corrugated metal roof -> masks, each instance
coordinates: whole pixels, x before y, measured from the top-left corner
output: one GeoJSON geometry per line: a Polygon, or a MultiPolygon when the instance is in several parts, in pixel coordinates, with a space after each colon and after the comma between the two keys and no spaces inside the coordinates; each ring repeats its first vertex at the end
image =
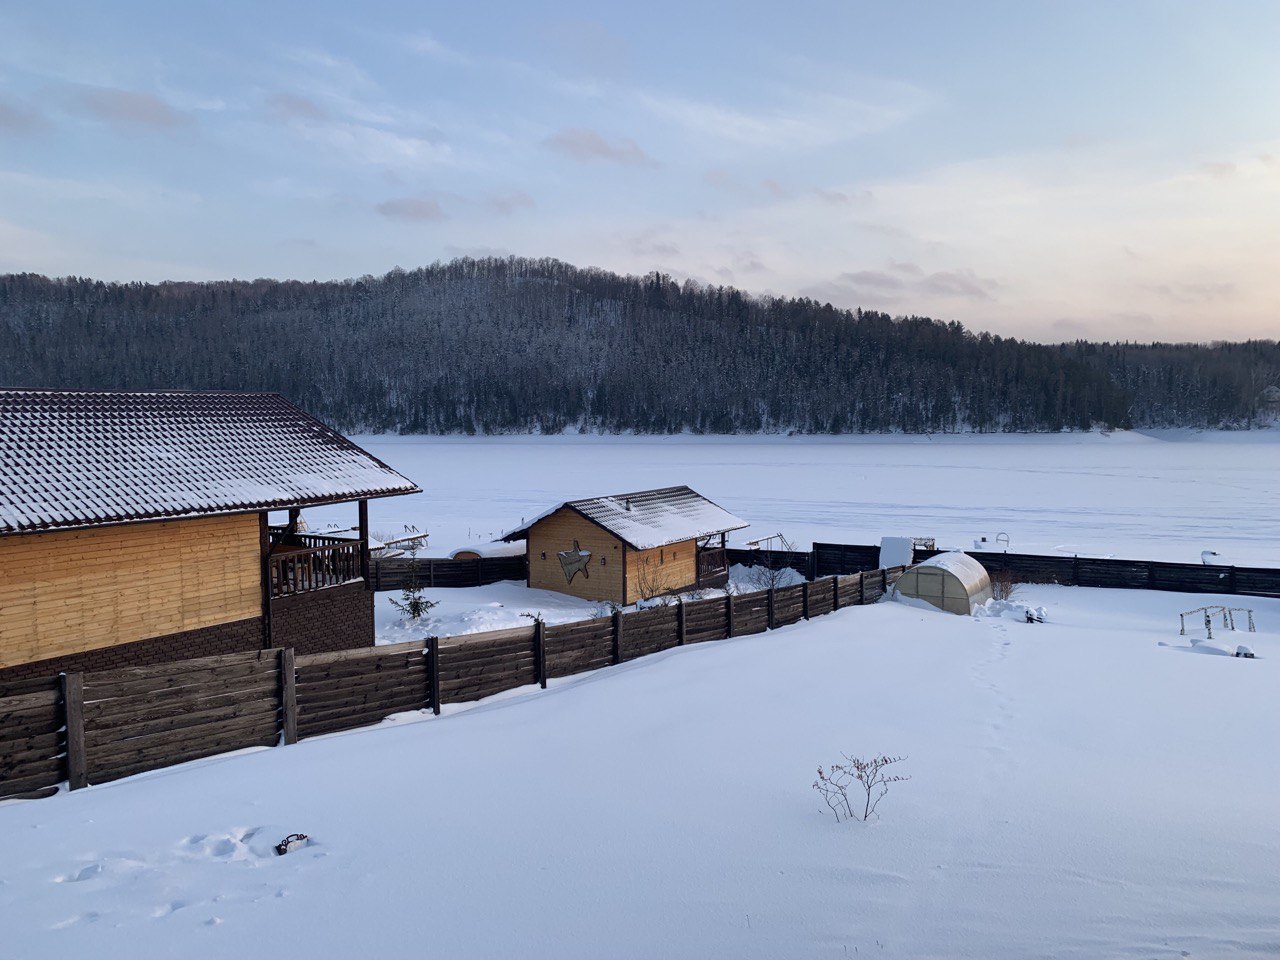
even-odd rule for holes
{"type": "Polygon", "coordinates": [[[507,541],[525,539],[534,524],[565,507],[575,510],[616,536],[635,549],[645,550],[743,528],[750,525],[686,486],[666,488],[567,501],[552,508],[502,538],[507,541]]]}
{"type": "Polygon", "coordinates": [[[0,390],[0,534],[321,504],[416,492],[415,484],[275,393],[147,392],[143,393],[21,390],[0,390]]]}

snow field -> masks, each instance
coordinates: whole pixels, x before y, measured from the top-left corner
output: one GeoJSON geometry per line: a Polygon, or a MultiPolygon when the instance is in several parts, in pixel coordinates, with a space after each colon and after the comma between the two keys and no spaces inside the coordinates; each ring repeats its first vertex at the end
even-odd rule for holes
{"type": "Polygon", "coordinates": [[[0,805],[1,956],[228,956],[539,957],[1195,957],[1273,955],[1280,940],[1280,825],[1279,713],[1273,705],[1280,660],[1280,601],[1252,599],[1261,632],[1246,636],[1260,659],[1190,656],[1176,614],[1219,597],[1037,586],[1020,588],[1015,601],[1046,610],[1046,624],[959,617],[888,602],[844,611],[770,633],[683,648],[450,711],[437,720],[411,714],[378,727],[179,767],[43,801],[0,805]],[[838,760],[840,751],[904,753],[911,781],[895,786],[872,824],[835,824],[810,786],[817,764],[838,760]],[[280,859],[268,848],[294,830],[311,834],[314,845],[280,859]]]}

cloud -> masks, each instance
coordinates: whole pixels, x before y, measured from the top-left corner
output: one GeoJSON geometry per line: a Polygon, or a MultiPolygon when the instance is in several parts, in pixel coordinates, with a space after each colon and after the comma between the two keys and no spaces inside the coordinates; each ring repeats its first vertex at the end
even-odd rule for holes
{"type": "Polygon", "coordinates": [[[504,248],[485,246],[468,246],[446,245],[443,251],[450,257],[469,257],[475,259],[503,259],[512,255],[511,251],[504,248]]]}
{"type": "Polygon", "coordinates": [[[921,91],[906,85],[874,85],[862,83],[871,92],[866,98],[820,93],[784,86],[761,97],[777,101],[775,108],[749,111],[710,101],[672,95],[637,93],[634,98],[641,107],[658,118],[682,127],[692,135],[752,146],[807,150],[843,142],[897,125],[922,110],[928,101],[921,91]]]}
{"type": "Polygon", "coordinates": [[[1228,179],[1236,175],[1238,168],[1236,164],[1231,162],[1206,162],[1199,165],[1199,170],[1211,177],[1217,179],[1228,179]]]}
{"type": "Polygon", "coordinates": [[[269,95],[266,100],[267,107],[277,116],[283,119],[292,120],[323,121],[328,118],[328,112],[321,106],[310,98],[285,92],[269,95]]]}
{"type": "Polygon", "coordinates": [[[990,292],[1000,286],[995,280],[978,276],[971,270],[935,272],[918,281],[914,286],[923,293],[946,297],[957,297],[987,300],[991,299],[990,292]]]}
{"type": "Polygon", "coordinates": [[[901,303],[911,309],[922,309],[924,305],[942,300],[950,301],[961,300],[987,301],[992,299],[991,293],[1001,286],[996,280],[979,276],[969,269],[927,272],[915,263],[890,260],[886,269],[866,269],[842,272],[832,281],[815,284],[803,291],[808,296],[830,300],[844,306],[869,304],[883,306],[901,303]]]}
{"type": "Polygon", "coordinates": [[[1228,282],[1179,282],[1171,284],[1161,284],[1154,287],[1155,291],[1164,298],[1179,303],[1206,303],[1234,299],[1238,293],[1236,284],[1228,282]]]}
{"type": "Polygon", "coordinates": [[[492,195],[484,201],[484,205],[493,212],[503,216],[510,216],[521,210],[531,210],[537,207],[532,197],[522,191],[513,191],[503,194],[492,195]]]}
{"type": "Polygon", "coordinates": [[[656,161],[641,149],[635,141],[629,138],[620,138],[610,142],[595,130],[584,128],[562,128],[554,133],[543,142],[547,147],[560,154],[582,162],[589,162],[599,160],[627,165],[656,166],[656,161]]]}
{"type": "Polygon", "coordinates": [[[436,201],[424,198],[406,197],[388,200],[378,204],[375,209],[383,216],[391,219],[409,222],[433,222],[447,219],[447,215],[436,201]]]}
{"type": "Polygon", "coordinates": [[[429,33],[421,32],[408,38],[406,42],[410,50],[442,63],[458,65],[470,65],[473,61],[471,57],[443,43],[429,33]]]}
{"type": "Polygon", "coordinates": [[[15,103],[0,99],[0,132],[15,134],[26,134],[35,132],[46,125],[45,119],[37,113],[15,103]]]}
{"type": "Polygon", "coordinates": [[[191,118],[157,96],[143,92],[107,87],[76,84],[67,86],[66,92],[70,108],[75,113],[103,123],[120,133],[147,130],[162,132],[172,132],[191,123],[191,118]]]}

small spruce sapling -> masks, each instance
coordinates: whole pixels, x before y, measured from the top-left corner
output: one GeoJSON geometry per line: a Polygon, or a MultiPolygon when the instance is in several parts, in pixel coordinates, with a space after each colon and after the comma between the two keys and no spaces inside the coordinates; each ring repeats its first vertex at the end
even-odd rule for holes
{"type": "Polygon", "coordinates": [[[876,808],[888,791],[891,784],[910,780],[910,776],[887,773],[886,769],[893,764],[903,761],[907,757],[882,755],[866,759],[842,754],[845,763],[833,764],[828,771],[818,766],[818,778],[812,785],[820,794],[839,822],[852,819],[866,822],[876,812],[876,808]],[[856,805],[861,800],[863,808],[859,813],[856,805]],[[851,790],[854,796],[848,796],[851,790]]]}
{"type": "MultiPolygon", "coordinates": [[[[409,560],[404,583],[399,600],[392,598],[390,603],[411,621],[416,623],[424,618],[428,611],[439,603],[428,599],[424,595],[417,563],[417,556],[419,548],[419,540],[410,540],[405,551],[409,560]]],[[[406,524],[403,531],[408,535],[418,534],[416,526],[406,524]]]]}

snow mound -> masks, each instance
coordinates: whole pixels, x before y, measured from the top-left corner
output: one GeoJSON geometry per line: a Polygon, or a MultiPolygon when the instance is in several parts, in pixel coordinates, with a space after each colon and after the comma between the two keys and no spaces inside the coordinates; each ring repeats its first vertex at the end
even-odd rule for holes
{"type": "Polygon", "coordinates": [[[972,613],[973,617],[979,619],[1009,619],[1021,622],[1028,622],[1028,614],[1037,621],[1042,622],[1048,618],[1047,610],[1042,606],[1032,607],[1028,605],[1006,600],[998,600],[993,598],[975,606],[972,613]]]}
{"type": "Polygon", "coordinates": [[[767,588],[771,585],[775,587],[782,587],[798,585],[804,583],[806,579],[802,574],[790,567],[772,573],[762,566],[753,567],[740,564],[732,564],[729,571],[729,579],[732,584],[743,592],[752,592],[767,588]]]}

